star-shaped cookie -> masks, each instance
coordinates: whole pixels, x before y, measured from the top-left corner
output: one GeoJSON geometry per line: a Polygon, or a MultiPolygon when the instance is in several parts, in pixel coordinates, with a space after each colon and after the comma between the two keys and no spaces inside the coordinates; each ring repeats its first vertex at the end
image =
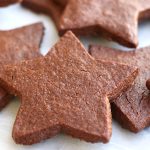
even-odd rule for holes
{"type": "Polygon", "coordinates": [[[78,40],[71,32],[67,32],[51,50],[47,56],[32,60],[22,62],[15,65],[11,65],[3,66],[3,71],[0,75],[0,83],[12,93],[20,97],[21,99],[21,105],[18,113],[16,119],[13,130],[13,137],[17,144],[33,144],[53,136],[60,132],[63,132],[76,138],[90,142],[97,142],[101,141],[105,143],[109,141],[111,134],[111,115],[110,106],[108,98],[115,98],[123,91],[132,84],[138,72],[136,68],[114,63],[102,61],[97,61],[91,57],[78,40]]]}
{"type": "Polygon", "coordinates": [[[116,100],[112,105],[114,118],[120,122],[122,126],[134,132],[138,132],[146,127],[150,125],[150,96],[149,91],[146,86],[146,81],[149,79],[150,75],[150,60],[149,62],[150,54],[150,47],[144,48],[129,52],[125,52],[108,48],[106,48],[99,46],[91,46],[90,51],[93,57],[98,58],[96,59],[101,59],[123,63],[127,63],[129,65],[134,66],[139,68],[139,74],[136,80],[134,85],[126,92],[123,94],[118,98],[116,100]]]}
{"type": "MultiPolygon", "coordinates": [[[[30,25],[16,29],[7,31],[0,31],[0,66],[4,65],[5,64],[10,64],[18,62],[22,60],[30,59],[32,58],[41,56],[39,49],[42,38],[43,38],[44,28],[42,23],[35,23],[37,24],[30,25]]],[[[0,87],[0,109],[4,108],[8,102],[9,102],[12,96],[8,94],[5,90],[0,87]]],[[[2,67],[1,69],[0,67],[0,71],[3,71],[2,67]]]]}
{"type": "Polygon", "coordinates": [[[8,5],[12,4],[23,1],[21,0],[0,0],[0,7],[8,6],[8,5]]]}
{"type": "Polygon", "coordinates": [[[123,45],[130,47],[137,47],[138,43],[138,21],[144,19],[145,19],[150,17],[150,0],[69,0],[63,14],[62,14],[60,22],[60,26],[59,30],[61,35],[66,31],[68,30],[72,30],[76,35],[101,35],[108,39],[113,40],[123,45]]]}
{"type": "Polygon", "coordinates": [[[32,10],[39,13],[44,13],[50,15],[54,21],[57,27],[59,26],[60,17],[63,9],[63,6],[62,8],[59,4],[58,6],[55,2],[52,1],[54,0],[23,0],[22,4],[23,6],[32,10]]]}

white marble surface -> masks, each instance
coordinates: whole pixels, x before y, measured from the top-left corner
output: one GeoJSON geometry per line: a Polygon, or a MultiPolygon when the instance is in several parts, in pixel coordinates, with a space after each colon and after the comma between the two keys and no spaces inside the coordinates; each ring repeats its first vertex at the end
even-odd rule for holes
{"type": "MultiPolygon", "coordinates": [[[[100,143],[96,144],[92,144],[88,143],[63,135],[59,135],[53,138],[31,146],[16,145],[13,140],[11,134],[13,123],[15,119],[16,114],[19,107],[19,101],[16,99],[11,102],[0,114],[0,150],[150,150],[150,127],[137,134],[134,134],[128,131],[121,128],[120,125],[113,121],[113,135],[110,143],[105,145],[100,143]]],[[[0,29],[3,30],[7,29],[11,29],[39,21],[42,21],[45,25],[46,31],[43,42],[41,48],[41,53],[45,54],[59,38],[57,32],[53,23],[51,19],[44,15],[38,15],[27,10],[18,5],[14,5],[6,8],[0,8],[0,29]]],[[[141,24],[140,23],[139,32],[139,37],[140,43],[139,47],[147,46],[150,45],[150,22],[146,22],[141,24]]],[[[98,38],[81,38],[86,47],[92,43],[100,43],[106,46],[117,47],[122,49],[126,49],[112,42],[108,42],[105,40],[98,38]]]]}

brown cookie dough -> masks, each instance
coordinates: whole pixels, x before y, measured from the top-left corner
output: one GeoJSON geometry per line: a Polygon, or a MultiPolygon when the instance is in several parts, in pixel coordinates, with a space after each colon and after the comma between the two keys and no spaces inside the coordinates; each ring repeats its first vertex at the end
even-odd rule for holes
{"type": "Polygon", "coordinates": [[[54,0],[23,0],[22,4],[23,6],[32,10],[38,13],[44,13],[50,15],[54,21],[57,27],[59,26],[60,17],[63,9],[63,7],[59,5],[54,2],[52,1],[54,0]]]}
{"type": "Polygon", "coordinates": [[[0,0],[0,7],[8,6],[8,5],[12,4],[23,1],[21,0],[0,0]]]}
{"type": "Polygon", "coordinates": [[[126,92],[123,94],[118,98],[116,100],[112,105],[113,111],[113,116],[116,120],[120,122],[123,127],[128,129],[134,132],[138,132],[146,127],[150,125],[150,96],[149,91],[146,86],[146,81],[149,79],[150,75],[150,60],[149,62],[150,54],[150,47],[144,48],[129,52],[125,52],[108,48],[106,48],[99,46],[91,46],[90,51],[93,57],[99,59],[118,62],[123,63],[125,63],[129,65],[134,66],[139,68],[139,74],[136,80],[134,85],[126,92]]]}
{"type": "MultiPolygon", "coordinates": [[[[39,51],[40,44],[43,37],[44,32],[44,28],[42,23],[38,23],[31,25],[27,26],[12,30],[6,31],[0,31],[0,66],[4,65],[5,64],[10,64],[18,62],[22,60],[25,60],[41,56],[40,52],[39,51]]],[[[8,94],[5,90],[0,87],[0,109],[4,108],[8,103],[10,100],[12,96],[8,94]]],[[[3,69],[4,68],[0,67],[0,71],[3,71],[3,69]]]]}
{"type": "Polygon", "coordinates": [[[80,42],[71,32],[67,32],[45,57],[43,57],[33,60],[26,61],[13,65],[3,66],[3,71],[0,75],[0,83],[12,93],[20,97],[21,99],[21,105],[13,129],[13,137],[16,143],[30,145],[52,137],[60,132],[63,132],[76,138],[90,142],[108,142],[111,136],[112,129],[111,124],[111,117],[110,104],[108,98],[115,98],[123,91],[132,84],[138,72],[136,68],[125,65],[102,61],[97,61],[91,57],[80,42]]]}
{"type": "Polygon", "coordinates": [[[61,35],[67,31],[67,30],[71,30],[77,35],[100,35],[110,40],[112,40],[129,47],[137,47],[138,43],[138,37],[137,39],[138,29],[138,20],[140,20],[145,19],[150,17],[150,0],[70,0],[65,8],[64,12],[62,15],[60,22],[60,26],[59,30],[61,35]]]}

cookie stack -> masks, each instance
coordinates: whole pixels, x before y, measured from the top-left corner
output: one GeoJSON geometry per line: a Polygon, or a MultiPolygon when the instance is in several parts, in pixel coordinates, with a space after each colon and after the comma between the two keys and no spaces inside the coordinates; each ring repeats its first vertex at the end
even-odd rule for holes
{"type": "MultiPolygon", "coordinates": [[[[108,143],[112,134],[112,116],[125,128],[133,132],[138,132],[150,125],[150,100],[149,89],[150,67],[149,63],[150,51],[150,47],[130,51],[126,52],[96,45],[89,46],[89,53],[84,47],[76,36],[102,36],[108,40],[112,40],[127,47],[134,48],[138,46],[137,30],[138,22],[150,17],[150,0],[137,0],[133,1],[125,0],[44,0],[23,0],[21,4],[26,7],[38,13],[45,13],[53,18],[59,33],[61,37],[59,41],[51,48],[46,56],[42,56],[39,51],[40,46],[44,33],[44,28],[42,23],[38,23],[9,31],[0,31],[0,39],[1,51],[0,60],[1,64],[0,81],[0,92],[1,96],[0,103],[0,109],[4,108],[12,98],[14,96],[18,96],[21,102],[21,104],[14,124],[12,136],[17,144],[31,145],[52,137],[61,132],[76,138],[92,143],[99,142],[108,143]]],[[[5,2],[1,2],[0,6],[6,6],[5,2]]]]}

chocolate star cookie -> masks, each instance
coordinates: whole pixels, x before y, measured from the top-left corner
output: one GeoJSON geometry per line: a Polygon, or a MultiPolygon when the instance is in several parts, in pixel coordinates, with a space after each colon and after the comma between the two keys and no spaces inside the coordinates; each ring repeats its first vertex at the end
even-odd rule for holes
{"type": "Polygon", "coordinates": [[[108,142],[111,136],[111,115],[110,106],[108,98],[115,98],[123,91],[132,84],[138,72],[136,68],[125,65],[102,61],[97,61],[91,57],[78,40],[71,32],[67,32],[51,50],[47,56],[32,60],[22,62],[15,65],[11,65],[3,66],[3,71],[0,76],[0,83],[13,94],[18,95],[21,99],[21,105],[18,113],[16,119],[13,130],[13,137],[17,144],[33,144],[52,137],[60,132],[63,132],[76,138],[90,142],[97,142],[101,141],[105,143],[108,142]]]}
{"type": "MultiPolygon", "coordinates": [[[[39,51],[40,44],[43,36],[44,28],[42,23],[38,23],[31,25],[27,26],[12,30],[6,31],[0,31],[0,66],[4,65],[5,64],[10,64],[18,62],[22,60],[30,59],[32,58],[41,56],[41,55],[39,51]]],[[[10,100],[12,96],[5,91],[5,90],[0,87],[0,109],[4,108],[7,105],[10,100]]],[[[2,67],[0,67],[0,71],[2,72],[3,71],[2,67]]]]}
{"type": "Polygon", "coordinates": [[[113,111],[113,117],[120,122],[123,127],[128,129],[134,132],[138,132],[146,127],[150,125],[150,96],[149,91],[146,86],[146,81],[149,79],[150,75],[150,64],[149,60],[150,56],[150,47],[144,48],[129,52],[125,52],[108,48],[106,48],[99,46],[91,46],[90,51],[93,57],[98,58],[96,59],[101,59],[123,63],[125,63],[129,65],[134,66],[139,68],[139,74],[136,80],[134,85],[126,92],[124,93],[118,98],[116,100],[112,105],[113,111]]]}
{"type": "Polygon", "coordinates": [[[150,17],[150,0],[96,0],[69,0],[66,7],[64,12],[61,18],[60,25],[60,34],[62,35],[65,31],[70,30],[71,30],[77,35],[101,35],[108,39],[113,40],[119,43],[129,47],[137,47],[138,43],[137,33],[138,27],[138,21],[141,20],[145,19],[150,17]]]}

